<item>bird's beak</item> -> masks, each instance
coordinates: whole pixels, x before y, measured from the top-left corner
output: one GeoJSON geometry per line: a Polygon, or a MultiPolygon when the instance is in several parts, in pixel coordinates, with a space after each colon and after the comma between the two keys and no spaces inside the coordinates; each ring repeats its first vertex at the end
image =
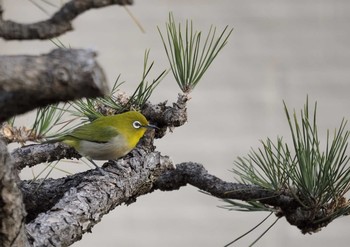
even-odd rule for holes
{"type": "Polygon", "coordinates": [[[154,125],[149,124],[142,127],[144,127],[150,129],[160,129],[158,127],[154,125]]]}

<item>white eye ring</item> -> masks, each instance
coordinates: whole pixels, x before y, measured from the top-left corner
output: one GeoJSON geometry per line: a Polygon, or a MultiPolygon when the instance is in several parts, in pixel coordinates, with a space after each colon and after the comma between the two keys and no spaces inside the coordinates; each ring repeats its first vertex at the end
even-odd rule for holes
{"type": "Polygon", "coordinates": [[[142,125],[139,121],[134,121],[133,123],[133,127],[136,129],[140,129],[138,128],[142,127],[142,125]]]}

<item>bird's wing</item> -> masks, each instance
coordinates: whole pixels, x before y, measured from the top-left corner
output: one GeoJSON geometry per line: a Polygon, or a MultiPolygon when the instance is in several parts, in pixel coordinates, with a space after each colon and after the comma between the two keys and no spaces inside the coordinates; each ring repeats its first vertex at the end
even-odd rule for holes
{"type": "Polygon", "coordinates": [[[110,126],[94,126],[93,127],[94,123],[90,123],[90,124],[83,125],[77,128],[67,135],[67,136],[82,140],[84,140],[94,142],[98,142],[102,143],[107,142],[113,137],[119,135],[118,131],[113,127],[109,125],[110,126]],[[91,133],[91,129],[93,129],[93,133],[91,133]]]}

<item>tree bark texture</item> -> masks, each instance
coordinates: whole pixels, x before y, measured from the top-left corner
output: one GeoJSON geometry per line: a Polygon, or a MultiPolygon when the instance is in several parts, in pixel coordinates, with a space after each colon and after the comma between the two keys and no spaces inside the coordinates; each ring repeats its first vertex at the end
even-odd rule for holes
{"type": "Polygon", "coordinates": [[[19,189],[16,182],[19,179],[16,177],[16,173],[9,154],[8,154],[6,145],[4,141],[0,138],[0,246],[3,247],[17,247],[29,246],[28,243],[25,232],[24,224],[26,215],[23,204],[21,191],[19,189]]]}
{"type": "Polygon", "coordinates": [[[209,174],[201,164],[191,162],[181,163],[174,168],[170,159],[151,149],[141,145],[125,157],[116,161],[110,161],[103,166],[108,175],[102,176],[98,170],[92,170],[58,179],[50,179],[35,181],[21,181],[20,186],[23,196],[23,200],[28,214],[26,218],[26,226],[31,246],[67,246],[78,240],[96,224],[101,220],[102,216],[114,208],[123,203],[129,204],[135,201],[137,197],[157,190],[168,191],[177,190],[183,186],[192,185],[209,194],[218,198],[248,201],[259,201],[269,207],[280,217],[285,216],[289,223],[296,226],[302,230],[310,232],[326,225],[333,220],[319,221],[327,216],[327,212],[321,210],[317,212],[302,207],[291,194],[271,191],[252,185],[228,182],[222,180],[213,175],[209,174]]]}
{"type": "Polygon", "coordinates": [[[64,144],[59,142],[57,143],[47,143],[38,145],[36,144],[24,146],[20,148],[15,149],[11,154],[16,169],[21,170],[26,167],[31,167],[41,163],[50,162],[62,159],[70,159],[74,158],[78,159],[82,156],[73,148],[71,148],[64,144]]]}
{"type": "Polygon", "coordinates": [[[130,5],[134,2],[131,0],[71,0],[62,6],[50,19],[34,23],[28,24],[23,24],[15,22],[8,20],[7,21],[2,19],[2,15],[1,2],[0,3],[0,37],[7,40],[20,40],[43,39],[48,39],[56,37],[64,33],[73,29],[71,23],[77,16],[90,9],[105,7],[111,5],[130,5]]]}
{"type": "Polygon", "coordinates": [[[70,49],[56,49],[49,53],[39,56],[27,56],[23,55],[15,56],[0,56],[0,123],[13,116],[26,112],[35,108],[62,101],[67,101],[85,97],[94,97],[101,96],[106,93],[108,88],[104,73],[98,64],[95,59],[96,53],[90,50],[70,49]]]}
{"type": "Polygon", "coordinates": [[[232,199],[246,201],[257,201],[262,203],[276,213],[276,217],[285,217],[290,224],[294,225],[300,229],[302,233],[310,233],[319,231],[322,227],[326,226],[335,219],[330,216],[334,206],[331,202],[327,208],[310,208],[303,206],[299,199],[298,201],[290,190],[276,192],[259,187],[259,186],[222,181],[222,180],[208,173],[201,164],[190,162],[185,162],[176,166],[176,169],[165,172],[155,183],[154,189],[159,189],[165,191],[177,189],[188,184],[190,184],[215,197],[225,199],[232,199]]]}
{"type": "Polygon", "coordinates": [[[68,246],[81,238],[83,234],[91,230],[92,227],[100,221],[102,217],[117,206],[123,203],[129,204],[135,201],[138,196],[148,193],[152,187],[155,180],[166,170],[174,168],[169,158],[161,156],[158,152],[147,153],[141,149],[136,149],[127,158],[112,162],[105,166],[108,175],[102,176],[98,171],[94,170],[68,177],[58,180],[60,184],[54,184],[53,180],[46,180],[39,188],[36,182],[34,186],[38,188],[37,194],[42,194],[43,191],[50,191],[49,197],[54,197],[63,193],[63,196],[48,210],[44,213],[39,214],[33,221],[27,223],[26,228],[29,237],[29,241],[32,246],[68,246]],[[75,186],[71,186],[72,181],[75,186]]]}

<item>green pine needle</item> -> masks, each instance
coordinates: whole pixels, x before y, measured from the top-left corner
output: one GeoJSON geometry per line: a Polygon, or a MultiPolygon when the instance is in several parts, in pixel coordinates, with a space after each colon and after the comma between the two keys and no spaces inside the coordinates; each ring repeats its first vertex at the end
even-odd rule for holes
{"type": "Polygon", "coordinates": [[[144,61],[143,72],[140,84],[138,86],[130,98],[127,104],[128,108],[139,109],[141,109],[148,100],[155,89],[164,78],[167,75],[168,71],[164,70],[159,76],[150,83],[146,80],[154,64],[154,60],[149,66],[148,64],[149,54],[150,50],[146,50],[144,56],[144,61]]]}
{"type": "MultiPolygon", "coordinates": [[[[292,196],[305,208],[311,208],[315,210],[327,209],[329,213],[327,217],[333,219],[350,213],[350,206],[348,200],[344,198],[345,194],[350,190],[350,173],[349,158],[346,154],[348,145],[349,131],[345,129],[347,122],[343,119],[338,129],[334,130],[333,134],[327,131],[326,145],[322,146],[318,135],[317,120],[316,116],[317,110],[317,103],[315,103],[312,115],[309,109],[308,99],[303,109],[301,112],[299,118],[295,112],[291,116],[284,102],[284,108],[291,133],[292,141],[292,145],[283,142],[282,138],[277,138],[276,144],[269,139],[262,141],[262,147],[256,151],[252,149],[248,157],[240,158],[235,162],[236,167],[232,170],[240,177],[241,182],[252,184],[277,192],[282,191],[289,191],[292,196]]],[[[241,209],[246,210],[246,206],[242,206],[241,209]]],[[[255,210],[260,210],[259,206],[255,210]]]]}
{"type": "Polygon", "coordinates": [[[109,94],[104,97],[96,98],[95,101],[96,107],[100,112],[104,112],[104,113],[108,112],[107,115],[121,112],[125,109],[124,108],[123,104],[117,99],[117,92],[119,91],[119,87],[123,84],[125,83],[125,81],[119,82],[120,76],[119,74],[109,94]]]}
{"type": "Polygon", "coordinates": [[[71,105],[74,110],[70,111],[70,112],[73,116],[80,117],[85,119],[84,122],[88,121],[92,121],[104,115],[97,109],[97,99],[83,98],[84,99],[80,99],[73,102],[71,102],[71,105]]]}
{"type": "Polygon", "coordinates": [[[62,117],[65,112],[68,108],[69,107],[65,104],[60,108],[58,103],[47,106],[39,108],[36,111],[36,116],[33,125],[31,129],[31,134],[35,136],[38,140],[39,139],[46,137],[53,128],[58,125],[62,124],[62,117]]]}
{"type": "MultiPolygon", "coordinates": [[[[269,214],[265,218],[252,228],[240,236],[235,239],[224,246],[225,247],[227,247],[235,243],[239,240],[246,236],[255,230],[267,220],[272,214],[272,212],[269,214]]],[[[257,241],[261,239],[262,235],[260,235],[259,238],[254,241],[253,244],[249,245],[251,246],[257,242],[257,241]]],[[[273,225],[268,228],[268,230],[264,231],[264,235],[275,223],[274,221],[273,225]]]]}
{"type": "Polygon", "coordinates": [[[194,31],[192,20],[190,23],[186,20],[185,30],[185,34],[182,33],[182,28],[180,24],[176,24],[172,13],[169,13],[169,21],[166,25],[167,36],[165,38],[162,34],[158,26],[158,30],[162,40],[173,74],[180,88],[184,93],[188,93],[193,90],[208,68],[217,55],[226,44],[229,37],[234,29],[229,30],[227,25],[217,39],[216,34],[216,28],[211,27],[205,39],[204,44],[201,42],[202,32],[194,31]]]}
{"type": "Polygon", "coordinates": [[[84,119],[83,122],[90,122],[102,116],[106,115],[110,115],[124,111],[124,106],[118,101],[116,95],[118,91],[120,86],[126,82],[119,82],[120,74],[114,83],[112,88],[109,94],[105,95],[104,97],[92,98],[85,98],[74,101],[70,103],[73,109],[68,112],[74,116],[79,117],[84,119]]]}
{"type": "Polygon", "coordinates": [[[227,209],[230,211],[240,211],[249,212],[266,211],[275,212],[276,210],[261,203],[256,201],[252,201],[242,202],[236,200],[230,199],[223,199],[224,203],[225,202],[229,204],[220,207],[223,208],[227,209]]]}

